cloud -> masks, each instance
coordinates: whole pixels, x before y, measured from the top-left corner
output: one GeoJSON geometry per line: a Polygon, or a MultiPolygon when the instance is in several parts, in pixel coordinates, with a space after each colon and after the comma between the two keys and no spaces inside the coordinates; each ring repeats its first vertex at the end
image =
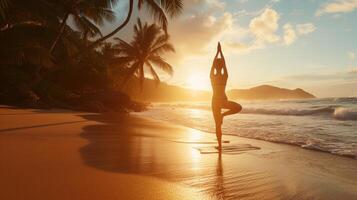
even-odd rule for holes
{"type": "Polygon", "coordinates": [[[245,9],[240,10],[235,12],[234,15],[235,17],[250,16],[255,16],[260,14],[266,9],[264,8],[262,9],[261,9],[253,11],[248,11],[245,9]]]}
{"type": "Polygon", "coordinates": [[[357,0],[334,0],[334,1],[327,4],[326,4],[316,11],[315,15],[318,16],[325,15],[323,14],[341,13],[346,13],[354,11],[356,8],[357,10],[357,0]]]}
{"type": "Polygon", "coordinates": [[[223,14],[220,18],[216,18],[216,17],[207,13],[200,14],[196,15],[192,15],[185,18],[181,18],[170,30],[172,37],[172,41],[175,41],[176,46],[185,52],[189,52],[191,54],[200,54],[204,52],[204,48],[215,38],[224,32],[230,29],[233,23],[232,15],[228,12],[223,14]]]}
{"type": "Polygon", "coordinates": [[[307,23],[303,24],[297,24],[296,27],[298,33],[302,35],[306,35],[315,31],[316,29],[315,25],[311,23],[307,23]]]}
{"type": "Polygon", "coordinates": [[[248,2],[248,0],[238,0],[238,2],[242,4],[248,2]]]}
{"type": "Polygon", "coordinates": [[[236,53],[248,53],[254,50],[261,49],[265,48],[268,44],[275,44],[281,41],[280,36],[276,33],[279,29],[279,23],[280,16],[278,12],[273,9],[269,8],[265,8],[255,13],[255,17],[251,19],[248,27],[246,28],[232,26],[234,27],[230,34],[224,34],[225,38],[224,45],[229,48],[229,51],[233,51],[236,53]],[[243,37],[237,39],[236,35],[239,33],[243,37]]]}
{"type": "Polygon", "coordinates": [[[222,9],[225,7],[226,3],[222,0],[184,0],[184,6],[186,10],[189,9],[193,9],[191,8],[202,11],[207,11],[207,8],[216,9],[222,9]]]}
{"type": "Polygon", "coordinates": [[[356,57],[356,53],[352,51],[348,51],[350,52],[347,52],[347,54],[349,58],[349,59],[354,60],[356,57]]]}
{"type": "Polygon", "coordinates": [[[246,27],[242,27],[237,23],[239,22],[237,13],[223,12],[227,5],[221,4],[219,0],[194,0],[188,2],[190,9],[185,11],[182,15],[171,24],[170,29],[171,41],[175,43],[176,55],[170,55],[169,60],[177,64],[182,64],[182,62],[190,57],[206,57],[219,40],[227,48],[228,52],[237,53],[248,53],[254,50],[265,48],[268,44],[282,44],[287,46],[292,44],[297,40],[299,35],[305,35],[312,32],[317,28],[311,23],[299,24],[295,26],[291,23],[285,24],[282,28],[283,34],[278,34],[280,14],[275,10],[271,8],[265,8],[255,13],[246,27]],[[219,9],[223,6],[222,10],[219,9]]]}
{"type": "Polygon", "coordinates": [[[324,74],[304,74],[289,76],[283,78],[285,79],[295,81],[307,81],[316,82],[325,81],[329,81],[337,79],[339,79],[341,75],[341,73],[328,73],[324,74]]]}
{"type": "Polygon", "coordinates": [[[272,43],[278,42],[280,39],[278,35],[275,34],[279,27],[278,22],[278,21],[280,17],[279,13],[278,13],[274,10],[270,8],[267,8],[262,14],[252,19],[249,25],[249,27],[250,31],[254,34],[257,39],[258,40],[263,42],[272,43]]]}
{"type": "Polygon", "coordinates": [[[352,69],[348,72],[351,74],[353,74],[357,75],[357,67],[352,69]]]}
{"type": "Polygon", "coordinates": [[[223,34],[231,31],[234,23],[233,20],[233,15],[229,12],[224,12],[220,6],[226,6],[218,0],[196,0],[192,1],[188,1],[184,6],[190,5],[180,17],[170,24],[169,31],[171,38],[170,40],[175,44],[176,53],[168,55],[167,60],[176,65],[181,65],[188,59],[198,56],[204,58],[207,54],[209,45],[218,41],[223,34]],[[223,13],[216,15],[216,12],[223,12],[223,13]]]}
{"type": "Polygon", "coordinates": [[[311,23],[297,24],[295,27],[289,23],[286,23],[283,27],[284,32],[283,39],[283,44],[288,46],[295,42],[298,38],[298,35],[306,35],[311,33],[315,31],[316,29],[316,27],[311,23]]]}
{"type": "Polygon", "coordinates": [[[223,8],[225,7],[226,3],[224,1],[218,0],[206,0],[206,2],[216,7],[223,8]]]}
{"type": "Polygon", "coordinates": [[[297,38],[296,32],[295,31],[292,25],[288,23],[284,25],[283,30],[284,28],[284,33],[283,40],[285,45],[289,45],[293,43],[297,38]]]}
{"type": "Polygon", "coordinates": [[[228,51],[236,53],[248,53],[254,50],[261,49],[265,48],[265,44],[259,41],[255,40],[250,43],[246,43],[234,41],[224,41],[223,43],[226,48],[228,48],[228,51]]]}
{"type": "Polygon", "coordinates": [[[224,32],[231,29],[233,22],[233,15],[229,12],[223,12],[218,16],[214,13],[223,11],[225,6],[225,2],[221,0],[185,0],[184,3],[186,10],[180,17],[170,24],[170,34],[172,37],[172,41],[174,41],[176,46],[185,50],[189,50],[190,53],[196,54],[200,54],[207,45],[212,40],[224,32]]]}
{"type": "Polygon", "coordinates": [[[246,44],[237,42],[228,42],[230,41],[224,43],[230,48],[241,50],[245,50],[249,48],[250,46],[246,44]]]}
{"type": "Polygon", "coordinates": [[[347,81],[357,81],[357,68],[353,68],[352,70],[341,71],[337,72],[322,73],[318,74],[319,73],[309,74],[303,74],[283,77],[282,79],[286,80],[295,81],[314,82],[319,82],[323,81],[330,82],[338,81],[339,83],[343,83],[347,81]]]}
{"type": "MultiPolygon", "coordinates": [[[[257,13],[255,17],[250,21],[248,29],[246,29],[247,33],[242,35],[249,36],[248,41],[246,37],[245,42],[234,40],[229,40],[224,43],[232,50],[236,50],[238,52],[243,52],[245,53],[253,51],[251,50],[261,49],[265,48],[268,44],[280,44],[288,46],[294,43],[298,38],[298,36],[307,35],[315,31],[316,29],[315,25],[311,23],[306,23],[294,25],[290,23],[286,23],[282,28],[284,33],[281,35],[278,34],[279,28],[279,22],[280,16],[278,12],[271,8],[266,8],[257,13]]],[[[239,30],[241,33],[242,29],[239,30]]]]}

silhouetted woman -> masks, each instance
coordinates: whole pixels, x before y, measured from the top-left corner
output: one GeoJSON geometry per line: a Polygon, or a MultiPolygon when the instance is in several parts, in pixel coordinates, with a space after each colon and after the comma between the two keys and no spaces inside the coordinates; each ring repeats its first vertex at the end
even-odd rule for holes
{"type": "Polygon", "coordinates": [[[212,110],[215,122],[216,130],[216,134],[218,142],[219,151],[222,147],[221,143],[222,133],[221,127],[223,122],[223,118],[228,115],[231,115],[240,112],[242,109],[241,105],[232,101],[228,101],[225,91],[228,75],[224,57],[221,48],[220,43],[218,43],[217,52],[214,59],[210,74],[211,83],[213,91],[212,102],[212,110]],[[222,113],[222,109],[228,109],[228,110],[222,113]],[[220,53],[220,58],[217,57],[220,53]]]}

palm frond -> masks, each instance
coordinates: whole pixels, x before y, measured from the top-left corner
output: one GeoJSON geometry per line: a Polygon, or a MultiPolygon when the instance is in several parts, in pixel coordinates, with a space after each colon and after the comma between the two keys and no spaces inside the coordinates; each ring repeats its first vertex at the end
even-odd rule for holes
{"type": "Polygon", "coordinates": [[[134,58],[133,57],[129,57],[128,56],[124,57],[118,57],[112,58],[109,62],[110,65],[113,66],[125,66],[131,62],[133,62],[134,58]]]}
{"type": "Polygon", "coordinates": [[[167,33],[167,28],[168,20],[164,11],[158,4],[155,0],[146,0],[145,2],[147,6],[149,12],[151,13],[155,20],[157,20],[161,25],[165,32],[167,33]]]}
{"type": "MultiPolygon", "coordinates": [[[[130,70],[129,76],[136,76],[140,80],[141,87],[145,78],[145,69],[149,70],[148,72],[153,76],[155,80],[160,81],[159,75],[156,72],[154,67],[156,67],[167,73],[171,75],[173,74],[173,70],[172,66],[163,59],[160,54],[172,51],[174,51],[173,45],[168,42],[168,35],[164,34],[164,33],[160,27],[154,24],[146,24],[148,23],[142,24],[139,18],[138,21],[134,28],[134,35],[133,40],[129,43],[119,38],[115,38],[116,43],[113,47],[119,51],[120,57],[113,58],[113,63],[118,63],[127,66],[130,70]]],[[[127,81],[127,78],[124,80],[127,81]]]]}
{"type": "Polygon", "coordinates": [[[150,63],[151,61],[154,65],[162,70],[172,76],[173,74],[173,67],[168,63],[160,56],[156,55],[154,55],[148,58],[150,63]]]}
{"type": "Polygon", "coordinates": [[[173,45],[167,41],[169,41],[169,35],[166,34],[162,34],[157,37],[151,50],[151,52],[152,54],[161,53],[171,52],[175,52],[175,49],[173,45]]]}
{"type": "Polygon", "coordinates": [[[76,4],[81,4],[81,7],[83,7],[83,5],[89,6],[93,6],[107,8],[111,9],[112,8],[116,6],[120,0],[78,0],[80,1],[76,0],[74,1],[78,3],[76,4]]]}
{"type": "Polygon", "coordinates": [[[55,66],[54,58],[53,57],[44,46],[41,46],[37,44],[31,44],[33,45],[28,45],[22,46],[15,48],[8,49],[7,52],[3,52],[0,54],[4,57],[0,58],[2,63],[18,65],[24,65],[22,64],[28,63],[34,66],[39,66],[47,69],[52,68],[55,66]]]}
{"type": "Polygon", "coordinates": [[[138,4],[137,5],[139,10],[140,10],[144,2],[144,0],[138,0],[138,4]]]}
{"type": "Polygon", "coordinates": [[[84,16],[83,17],[82,15],[81,20],[85,26],[85,29],[88,29],[90,36],[93,37],[98,36],[96,35],[102,36],[101,30],[94,24],[88,19],[84,16]]]}
{"type": "Polygon", "coordinates": [[[154,24],[149,25],[146,23],[140,32],[134,35],[135,46],[141,47],[140,48],[146,55],[150,50],[154,44],[156,38],[161,32],[160,28],[154,24]]]}
{"type": "Polygon", "coordinates": [[[135,35],[139,35],[142,31],[143,29],[142,24],[140,18],[137,18],[137,22],[134,26],[134,33],[135,35]]]}
{"type": "Polygon", "coordinates": [[[139,66],[138,73],[139,75],[140,85],[141,91],[143,88],[143,84],[145,79],[144,68],[144,63],[140,63],[139,66]]]}
{"type": "Polygon", "coordinates": [[[125,86],[129,80],[133,77],[138,70],[139,68],[139,62],[135,62],[128,70],[125,75],[122,81],[121,86],[125,86]]]}
{"type": "Polygon", "coordinates": [[[154,79],[156,83],[160,83],[160,79],[158,75],[154,69],[150,62],[145,62],[145,63],[148,67],[150,72],[154,79]]]}
{"type": "Polygon", "coordinates": [[[89,18],[95,22],[97,24],[102,26],[103,25],[105,20],[111,22],[115,20],[115,12],[110,9],[101,7],[91,6],[83,11],[83,15],[84,14],[89,18]]]}
{"type": "MultiPolygon", "coordinates": [[[[106,6],[106,7],[111,8],[115,7],[119,2],[121,0],[105,0],[104,2],[106,6]]],[[[99,2],[101,2],[100,0],[99,2]]]]}
{"type": "Polygon", "coordinates": [[[102,34],[99,28],[88,19],[84,16],[76,15],[74,17],[74,22],[77,28],[82,32],[84,36],[87,34],[89,34],[90,37],[94,37],[98,35],[100,35],[101,37],[102,34]]]}
{"type": "Polygon", "coordinates": [[[170,16],[170,17],[174,17],[178,15],[182,12],[183,8],[183,4],[182,0],[161,0],[161,5],[164,9],[170,16]]]}
{"type": "Polygon", "coordinates": [[[115,42],[116,40],[116,45],[115,43],[114,48],[115,48],[123,54],[127,55],[128,56],[133,56],[137,55],[137,52],[135,48],[134,47],[123,40],[119,38],[114,38],[115,42]]]}
{"type": "Polygon", "coordinates": [[[164,44],[160,45],[162,46],[158,46],[152,49],[151,52],[153,54],[159,54],[169,52],[175,52],[174,46],[170,43],[166,43],[164,44]]]}
{"type": "Polygon", "coordinates": [[[154,44],[154,48],[160,46],[165,43],[167,43],[169,39],[169,35],[167,34],[158,34],[158,35],[155,40],[154,44]]]}

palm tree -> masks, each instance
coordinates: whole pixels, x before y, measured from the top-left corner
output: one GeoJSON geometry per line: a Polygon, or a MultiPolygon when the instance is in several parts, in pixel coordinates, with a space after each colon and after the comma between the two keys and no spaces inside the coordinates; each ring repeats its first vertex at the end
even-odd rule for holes
{"type": "MultiPolygon", "coordinates": [[[[154,18],[156,21],[160,23],[162,27],[166,34],[167,34],[167,26],[168,22],[167,15],[172,18],[173,17],[175,17],[181,13],[183,8],[183,1],[181,0],[138,0],[138,4],[137,5],[139,10],[145,5],[149,12],[154,18]]],[[[100,43],[113,36],[118,32],[124,27],[126,26],[129,21],[132,14],[134,2],[134,0],[129,0],[129,7],[128,14],[126,18],[120,26],[119,26],[111,32],[95,41],[90,45],[89,44],[88,48],[92,48],[97,47],[100,43]]]]}
{"type": "Polygon", "coordinates": [[[137,23],[134,27],[134,36],[132,41],[128,43],[121,39],[115,37],[116,43],[114,47],[120,52],[118,57],[113,60],[113,64],[118,65],[122,67],[125,66],[128,71],[122,83],[122,84],[126,84],[129,78],[136,75],[140,80],[141,86],[142,88],[145,76],[144,71],[145,67],[157,82],[161,82],[159,76],[155,70],[154,66],[159,68],[165,72],[171,75],[173,74],[173,70],[172,66],[163,59],[160,54],[168,52],[174,52],[174,46],[168,42],[169,37],[158,25],[154,24],[148,25],[146,22],[143,26],[139,18],[137,23]]]}
{"type": "Polygon", "coordinates": [[[70,15],[73,17],[75,25],[83,32],[83,38],[87,39],[88,36],[93,37],[97,35],[101,35],[100,29],[95,25],[103,25],[104,20],[110,21],[114,20],[114,13],[111,9],[112,4],[116,2],[116,0],[71,0],[63,1],[51,0],[47,0],[54,5],[52,7],[56,7],[62,15],[62,21],[60,24],[59,29],[57,35],[51,45],[49,52],[51,53],[62,36],[67,25],[67,21],[70,15]]]}

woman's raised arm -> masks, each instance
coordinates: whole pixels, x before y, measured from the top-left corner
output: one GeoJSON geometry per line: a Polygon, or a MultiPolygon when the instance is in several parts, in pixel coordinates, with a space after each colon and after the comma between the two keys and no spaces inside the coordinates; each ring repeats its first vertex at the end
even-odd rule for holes
{"type": "Polygon", "coordinates": [[[210,72],[210,77],[211,79],[214,75],[214,71],[217,57],[219,53],[219,51],[217,48],[217,52],[214,58],[210,72]]]}
{"type": "Polygon", "coordinates": [[[218,43],[218,47],[217,47],[219,52],[221,56],[223,67],[222,65],[223,71],[223,76],[228,78],[228,72],[226,66],[225,60],[221,47],[220,43],[218,43]]]}

